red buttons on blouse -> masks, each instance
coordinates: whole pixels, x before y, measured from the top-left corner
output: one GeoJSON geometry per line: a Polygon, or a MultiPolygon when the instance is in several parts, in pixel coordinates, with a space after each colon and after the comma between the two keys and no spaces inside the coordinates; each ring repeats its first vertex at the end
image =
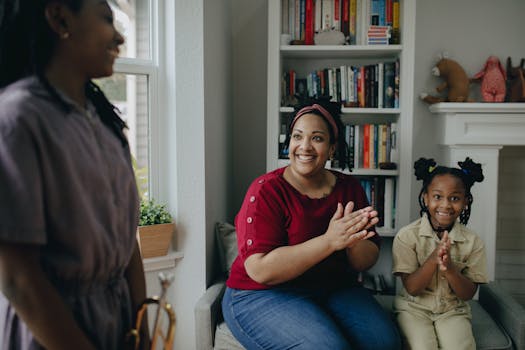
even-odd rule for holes
{"type": "Polygon", "coordinates": [[[250,239],[247,240],[247,245],[250,245],[248,246],[252,245],[253,241],[250,239]]]}
{"type": "Polygon", "coordinates": [[[253,221],[252,217],[249,217],[246,219],[247,223],[251,224],[253,221]]]}
{"type": "Polygon", "coordinates": [[[250,198],[250,202],[253,202],[251,203],[255,202],[255,196],[251,196],[250,198]]]}
{"type": "Polygon", "coordinates": [[[264,183],[266,181],[263,179],[261,179],[257,182],[260,184],[264,183]]]}

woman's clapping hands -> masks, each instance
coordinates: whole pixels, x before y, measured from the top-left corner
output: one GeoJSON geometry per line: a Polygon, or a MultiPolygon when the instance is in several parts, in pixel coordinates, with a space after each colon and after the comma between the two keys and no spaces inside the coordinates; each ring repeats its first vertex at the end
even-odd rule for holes
{"type": "Polygon", "coordinates": [[[339,202],[335,213],[330,221],[328,229],[325,234],[334,250],[339,250],[351,247],[360,241],[372,237],[376,232],[368,230],[378,222],[377,211],[370,206],[353,212],[354,206],[354,202],[348,202],[345,207],[339,202]]]}

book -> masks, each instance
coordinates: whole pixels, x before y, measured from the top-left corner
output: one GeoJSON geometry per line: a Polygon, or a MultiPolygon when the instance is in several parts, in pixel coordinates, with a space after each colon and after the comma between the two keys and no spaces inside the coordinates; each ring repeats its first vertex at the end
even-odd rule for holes
{"type": "Polygon", "coordinates": [[[323,17],[322,26],[322,30],[330,30],[333,26],[333,14],[334,0],[322,0],[322,19],[323,17]]]}
{"type": "Polygon", "coordinates": [[[377,81],[377,108],[384,108],[384,63],[380,61],[377,65],[377,75],[376,73],[377,81]]]}
{"type": "Polygon", "coordinates": [[[300,36],[300,40],[305,41],[305,22],[306,4],[306,0],[300,0],[300,17],[299,24],[300,36]]]}
{"type": "Polygon", "coordinates": [[[307,79],[302,78],[300,79],[296,79],[295,82],[296,86],[296,90],[295,95],[302,99],[306,98],[308,96],[307,79]]]}
{"type": "Polygon", "coordinates": [[[340,5],[341,5],[340,0],[332,0],[333,2],[333,13],[332,28],[338,31],[341,31],[341,15],[340,17],[341,12],[340,5]]]}
{"type": "Polygon", "coordinates": [[[289,0],[288,19],[288,27],[291,40],[295,40],[296,39],[295,28],[295,4],[297,0],[289,0]]]}
{"type": "Polygon", "coordinates": [[[393,16],[392,12],[393,8],[393,0],[386,0],[385,3],[385,25],[392,27],[393,23],[393,16]]]}
{"type": "Polygon", "coordinates": [[[392,0],[392,34],[390,42],[392,44],[400,44],[400,5],[399,0],[392,0]]]}
{"type": "Polygon", "coordinates": [[[394,203],[395,199],[394,192],[395,183],[394,182],[394,178],[386,177],[384,185],[383,206],[383,227],[386,229],[394,229],[394,203]]]}
{"type": "Polygon", "coordinates": [[[378,5],[377,3],[378,9],[378,24],[381,26],[385,26],[386,24],[386,0],[378,0],[378,5]]]}
{"type": "Polygon", "coordinates": [[[380,150],[379,163],[384,163],[388,161],[387,154],[388,154],[387,149],[388,129],[388,128],[387,124],[381,124],[380,127],[380,150]]]}
{"type": "Polygon", "coordinates": [[[305,0],[305,45],[313,45],[314,43],[314,5],[313,0],[305,0]]]}
{"type": "Polygon", "coordinates": [[[289,17],[288,13],[289,7],[289,0],[282,0],[281,5],[281,33],[284,34],[289,34],[289,17]]]}
{"type": "Polygon", "coordinates": [[[362,143],[361,139],[362,129],[361,125],[356,124],[355,126],[354,124],[354,164],[352,168],[357,169],[361,167],[361,163],[360,163],[362,159],[360,151],[360,144],[362,143]]]}
{"type": "Polygon", "coordinates": [[[390,161],[394,163],[398,163],[399,161],[399,156],[398,137],[397,122],[392,122],[390,125],[390,161]]]}
{"type": "Polygon", "coordinates": [[[295,36],[295,40],[301,40],[301,0],[295,0],[295,19],[294,28],[295,36]]]}
{"type": "Polygon", "coordinates": [[[314,23],[314,32],[317,33],[322,29],[322,6],[321,4],[323,0],[314,0],[314,10],[315,14],[314,23]]]}
{"type": "Polygon", "coordinates": [[[371,134],[373,130],[373,137],[371,141],[371,149],[370,162],[371,166],[369,167],[376,169],[378,168],[378,149],[379,139],[378,124],[372,124],[371,127],[371,134]]]}
{"type": "Polygon", "coordinates": [[[358,69],[357,84],[357,90],[358,106],[362,108],[365,107],[365,70],[364,66],[360,66],[358,69]]]}
{"type": "Polygon", "coordinates": [[[394,108],[399,108],[399,94],[400,74],[400,64],[399,60],[395,60],[395,66],[394,85],[394,108]]]}
{"type": "Polygon", "coordinates": [[[356,38],[357,10],[357,0],[349,0],[349,44],[352,45],[356,45],[356,38]]]}
{"type": "Polygon", "coordinates": [[[383,92],[384,90],[384,108],[394,108],[394,100],[395,78],[395,62],[385,62],[384,65],[383,92]]]}
{"type": "Polygon", "coordinates": [[[370,168],[370,138],[371,140],[370,133],[370,124],[364,124],[363,127],[363,168],[367,168],[366,169],[370,168]]]}
{"type": "Polygon", "coordinates": [[[369,24],[374,25],[379,25],[379,16],[380,18],[379,9],[379,1],[381,0],[369,0],[371,1],[370,14],[369,24]]]}
{"type": "Polygon", "coordinates": [[[349,167],[353,167],[355,163],[354,159],[355,151],[354,149],[355,145],[355,129],[354,125],[346,125],[349,129],[349,139],[347,144],[348,146],[348,161],[349,167]]]}
{"type": "Polygon", "coordinates": [[[341,32],[344,34],[346,42],[349,42],[350,38],[349,25],[349,20],[350,12],[349,8],[350,4],[350,0],[341,0],[342,3],[341,8],[341,32]]]}
{"type": "Polygon", "coordinates": [[[340,92],[341,100],[345,105],[348,100],[348,94],[347,90],[348,86],[347,80],[348,76],[347,71],[347,66],[343,65],[339,67],[340,75],[340,92]]]}
{"type": "Polygon", "coordinates": [[[378,176],[374,177],[375,194],[376,200],[375,198],[376,209],[378,213],[378,218],[379,220],[377,226],[384,226],[384,193],[385,181],[384,177],[376,177],[378,176]]]}

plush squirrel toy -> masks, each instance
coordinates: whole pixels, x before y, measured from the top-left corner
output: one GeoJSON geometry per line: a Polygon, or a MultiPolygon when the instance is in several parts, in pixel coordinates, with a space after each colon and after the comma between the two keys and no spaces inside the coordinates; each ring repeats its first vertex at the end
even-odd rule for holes
{"type": "Polygon", "coordinates": [[[448,88],[448,95],[445,97],[440,97],[432,96],[426,93],[421,93],[420,98],[424,101],[430,104],[441,102],[468,102],[469,86],[470,80],[463,68],[455,61],[443,55],[440,58],[438,62],[432,70],[432,75],[441,77],[445,81],[436,88],[437,92],[439,93],[448,88]]]}

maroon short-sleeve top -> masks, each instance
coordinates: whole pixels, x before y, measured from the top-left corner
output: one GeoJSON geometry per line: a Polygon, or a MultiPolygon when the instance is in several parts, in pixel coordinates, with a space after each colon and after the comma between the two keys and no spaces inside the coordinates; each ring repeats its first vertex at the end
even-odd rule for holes
{"type": "MultiPolygon", "coordinates": [[[[285,168],[280,168],[255,179],[248,189],[240,210],[236,217],[235,222],[237,233],[238,255],[232,266],[227,286],[237,289],[267,289],[272,287],[257,282],[251,279],[246,272],[244,265],[245,260],[253,253],[266,253],[278,247],[298,244],[325,233],[339,203],[345,205],[350,201],[355,202],[355,210],[368,206],[368,201],[365,193],[359,182],[355,177],[336,171],[331,171],[336,177],[336,183],[332,191],[326,198],[313,199],[300,193],[284,179],[283,175],[285,168]]],[[[298,277],[286,284],[302,286],[332,286],[342,283],[356,283],[357,272],[350,270],[345,250],[334,253],[298,277]]],[[[379,245],[380,239],[377,234],[370,239],[379,245]]]]}

